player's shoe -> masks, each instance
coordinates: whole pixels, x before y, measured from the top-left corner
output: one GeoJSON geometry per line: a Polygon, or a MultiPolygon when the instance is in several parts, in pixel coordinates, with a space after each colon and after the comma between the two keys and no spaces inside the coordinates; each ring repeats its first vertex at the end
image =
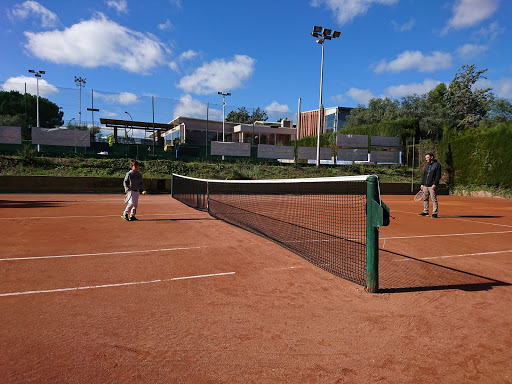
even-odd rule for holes
{"type": "Polygon", "coordinates": [[[137,221],[140,220],[135,217],[135,216],[131,216],[129,219],[129,221],[137,221]]]}
{"type": "Polygon", "coordinates": [[[417,215],[419,216],[428,216],[428,213],[423,212],[419,214],[417,215]]]}
{"type": "Polygon", "coordinates": [[[432,213],[431,218],[438,218],[438,215],[437,214],[433,214],[432,213]]]}
{"type": "Polygon", "coordinates": [[[126,213],[122,213],[124,214],[121,216],[124,220],[129,221],[130,221],[130,219],[126,213]]]}

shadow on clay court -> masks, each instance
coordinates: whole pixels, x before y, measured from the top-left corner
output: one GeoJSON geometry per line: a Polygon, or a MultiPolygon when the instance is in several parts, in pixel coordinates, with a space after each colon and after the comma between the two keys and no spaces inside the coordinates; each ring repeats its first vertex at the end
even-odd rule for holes
{"type": "Polygon", "coordinates": [[[169,221],[173,222],[184,221],[197,221],[212,220],[216,220],[213,218],[179,218],[175,219],[140,219],[137,221],[146,222],[154,222],[169,221]]]}
{"type": "Polygon", "coordinates": [[[0,200],[0,208],[48,208],[62,206],[61,201],[18,201],[4,200],[0,200]]]}
{"type": "Polygon", "coordinates": [[[385,293],[407,292],[454,289],[472,291],[488,290],[495,286],[510,286],[512,284],[437,264],[398,253],[380,249],[379,266],[379,291],[385,293]]]}

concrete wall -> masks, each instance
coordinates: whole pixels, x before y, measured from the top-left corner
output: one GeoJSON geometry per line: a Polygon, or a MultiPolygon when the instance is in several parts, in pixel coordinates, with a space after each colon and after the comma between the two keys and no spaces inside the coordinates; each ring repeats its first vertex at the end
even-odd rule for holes
{"type": "MultiPolygon", "coordinates": [[[[33,176],[0,176],[0,192],[7,193],[35,193],[39,192],[44,193],[124,193],[123,184],[123,178],[76,177],[33,176]]],[[[147,189],[148,193],[170,193],[171,189],[171,179],[158,179],[144,178],[144,183],[147,189]]]]}
{"type": "MultiPolygon", "coordinates": [[[[44,193],[124,193],[123,186],[123,178],[74,177],[32,176],[0,176],[0,193],[35,193],[39,192],[44,193]]],[[[381,195],[408,195],[415,194],[419,191],[420,185],[416,183],[411,194],[411,183],[380,183],[381,195]]],[[[156,179],[144,178],[144,182],[147,189],[148,193],[170,193],[171,189],[171,179],[156,179]]],[[[438,187],[438,195],[448,195],[449,191],[446,185],[443,184],[438,187]]]]}

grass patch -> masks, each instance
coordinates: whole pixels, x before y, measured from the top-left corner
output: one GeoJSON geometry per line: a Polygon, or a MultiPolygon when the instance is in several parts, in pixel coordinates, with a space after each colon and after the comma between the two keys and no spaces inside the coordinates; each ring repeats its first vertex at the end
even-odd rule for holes
{"type": "MultiPolygon", "coordinates": [[[[214,162],[200,161],[190,162],[174,160],[148,160],[142,162],[141,171],[146,178],[170,178],[172,173],[201,178],[222,179],[277,179],[343,176],[367,174],[374,174],[378,176],[381,182],[411,182],[411,169],[398,165],[383,165],[355,164],[339,166],[329,165],[323,165],[318,168],[312,164],[300,164],[254,163],[244,160],[232,162],[214,162]]],[[[72,157],[60,158],[41,156],[36,156],[28,162],[24,155],[0,156],[0,175],[29,176],[34,175],[82,177],[123,177],[129,169],[129,159],[104,159],[72,157]]],[[[415,182],[421,182],[422,170],[415,170],[415,182]]]]}

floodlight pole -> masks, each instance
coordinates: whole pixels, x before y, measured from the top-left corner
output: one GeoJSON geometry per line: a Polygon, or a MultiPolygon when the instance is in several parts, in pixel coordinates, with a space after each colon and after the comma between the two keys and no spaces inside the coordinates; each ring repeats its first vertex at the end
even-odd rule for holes
{"type": "MultiPolygon", "coordinates": [[[[40,127],[39,108],[39,96],[38,79],[43,75],[41,74],[45,74],[45,71],[42,71],[28,70],[29,73],[34,73],[34,74],[36,78],[36,92],[37,96],[36,97],[36,124],[38,128],[40,127]]],[[[40,152],[40,146],[38,143],[37,147],[37,151],[40,152]]]]}
{"type": "Polygon", "coordinates": [[[221,95],[222,95],[223,99],[223,135],[223,140],[221,141],[225,142],[225,104],[226,106],[225,100],[225,96],[229,96],[232,94],[230,93],[224,93],[219,91],[218,94],[221,95]]]}
{"type": "MultiPolygon", "coordinates": [[[[130,113],[126,111],[124,113],[129,115],[132,121],[132,137],[133,135],[133,119],[130,113]]],[[[125,128],[125,138],[127,138],[127,132],[125,128]]]]}
{"type": "Polygon", "coordinates": [[[331,36],[332,30],[318,26],[314,26],[313,32],[311,34],[313,37],[318,38],[317,43],[322,45],[321,68],[320,86],[319,109],[319,117],[317,135],[317,147],[316,166],[319,167],[320,163],[320,136],[322,131],[323,115],[323,107],[322,103],[323,91],[323,78],[324,56],[324,46],[325,40],[331,40],[332,38],[336,38],[340,36],[340,32],[334,31],[331,36]]]}
{"type": "Polygon", "coordinates": [[[81,125],[81,90],[82,86],[85,86],[86,82],[86,78],[83,78],[74,76],[74,80],[76,84],[79,88],[80,92],[79,93],[79,125],[81,125]]]}
{"type": "Polygon", "coordinates": [[[37,127],[40,127],[39,110],[39,94],[38,81],[42,74],[45,74],[45,71],[42,71],[28,70],[29,73],[34,73],[34,75],[36,78],[36,95],[37,93],[36,100],[36,121],[37,127]]]}
{"type": "Polygon", "coordinates": [[[322,101],[323,95],[323,78],[324,56],[324,39],[322,39],[321,42],[322,47],[321,66],[320,88],[319,105],[319,117],[317,133],[317,145],[316,162],[316,166],[319,167],[320,163],[320,136],[322,131],[323,113],[323,105],[322,101]]]}

